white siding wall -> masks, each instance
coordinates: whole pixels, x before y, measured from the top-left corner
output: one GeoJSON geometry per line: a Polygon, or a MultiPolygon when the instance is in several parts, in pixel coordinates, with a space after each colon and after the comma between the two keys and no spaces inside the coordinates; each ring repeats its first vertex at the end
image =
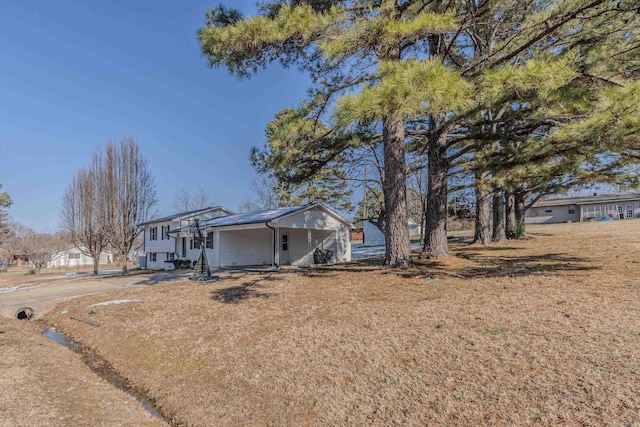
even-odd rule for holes
{"type": "Polygon", "coordinates": [[[152,224],[144,230],[145,236],[144,249],[146,253],[147,263],[147,268],[152,269],[161,269],[170,270],[174,268],[173,264],[169,262],[166,262],[168,253],[176,253],[176,238],[166,236],[167,228],[168,226],[170,230],[175,230],[178,226],[178,222],[169,221],[157,223],[152,224]],[[151,227],[157,227],[157,240],[151,240],[151,227]],[[156,261],[151,261],[152,253],[156,253],[156,261]],[[163,230],[164,229],[165,233],[163,236],[163,230]]]}
{"type": "Polygon", "coordinates": [[[318,208],[314,208],[279,219],[273,221],[271,222],[281,228],[329,229],[334,230],[341,226],[342,222],[330,216],[322,210],[318,208]]]}
{"type": "Polygon", "coordinates": [[[256,265],[271,265],[272,261],[272,230],[266,228],[260,229],[229,231],[221,231],[219,240],[220,256],[220,267],[256,265]]]}
{"type": "Polygon", "coordinates": [[[337,262],[347,262],[351,261],[351,253],[350,232],[350,228],[346,225],[342,224],[340,228],[337,231],[336,246],[336,250],[334,253],[335,258],[337,262]]]}
{"type": "Polygon", "coordinates": [[[558,205],[560,206],[540,207],[530,208],[526,213],[525,222],[529,224],[554,223],[559,223],[570,220],[574,222],[580,222],[580,207],[575,205],[558,205]],[[573,209],[574,213],[569,213],[569,209],[573,209]],[[547,212],[549,210],[552,212],[547,212]]]}

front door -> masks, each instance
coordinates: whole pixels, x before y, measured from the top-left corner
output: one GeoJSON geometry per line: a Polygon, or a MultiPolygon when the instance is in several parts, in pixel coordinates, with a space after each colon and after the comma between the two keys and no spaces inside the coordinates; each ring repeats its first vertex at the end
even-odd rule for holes
{"type": "Polygon", "coordinates": [[[281,236],[281,256],[280,263],[283,264],[288,264],[290,263],[289,252],[289,234],[287,233],[282,233],[281,236]]]}
{"type": "Polygon", "coordinates": [[[186,258],[187,254],[186,245],[186,237],[183,237],[182,240],[182,252],[181,250],[182,254],[181,256],[184,258],[186,258]]]}

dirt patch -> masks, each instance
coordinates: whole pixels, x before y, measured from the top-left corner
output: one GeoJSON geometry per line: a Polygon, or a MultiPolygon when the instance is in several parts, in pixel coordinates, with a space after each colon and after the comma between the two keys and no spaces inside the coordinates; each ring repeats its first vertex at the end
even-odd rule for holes
{"type": "Polygon", "coordinates": [[[65,303],[68,314],[50,314],[48,320],[104,357],[135,386],[145,390],[177,421],[186,425],[334,425],[338,424],[413,425],[549,424],[628,425],[640,424],[640,283],[640,221],[531,227],[528,239],[503,243],[489,248],[464,245],[453,246],[453,256],[440,260],[417,260],[414,269],[398,274],[377,268],[372,261],[281,273],[253,273],[209,283],[185,282],[84,297],[65,303]],[[118,298],[139,300],[130,304],[88,307],[98,302],[118,298]],[[70,316],[90,316],[103,325],[99,328],[71,320],[70,316]]]}

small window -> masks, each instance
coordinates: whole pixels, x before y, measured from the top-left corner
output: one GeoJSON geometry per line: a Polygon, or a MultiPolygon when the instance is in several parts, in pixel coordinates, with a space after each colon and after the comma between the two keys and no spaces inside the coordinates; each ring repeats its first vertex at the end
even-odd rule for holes
{"type": "Polygon", "coordinates": [[[80,259],[80,255],[82,254],[79,253],[70,253],[69,255],[69,259],[80,259]]]}
{"type": "Polygon", "coordinates": [[[165,237],[168,241],[169,237],[170,225],[167,225],[166,228],[165,237]]]}
{"type": "Polygon", "coordinates": [[[569,207],[568,210],[568,214],[575,214],[575,207],[569,207]]]}
{"type": "Polygon", "coordinates": [[[200,240],[198,237],[194,237],[192,240],[192,243],[191,248],[194,249],[200,249],[200,240]]]}
{"type": "Polygon", "coordinates": [[[171,252],[172,253],[167,253],[166,256],[166,261],[170,262],[174,260],[174,258],[175,254],[171,252]]]}
{"type": "Polygon", "coordinates": [[[212,249],[213,249],[213,232],[209,232],[206,237],[205,248],[212,249]]]}
{"type": "Polygon", "coordinates": [[[281,236],[282,238],[282,250],[284,251],[288,251],[288,234],[285,234],[281,236]]]}
{"type": "Polygon", "coordinates": [[[552,209],[548,208],[546,210],[545,208],[545,213],[552,213],[552,209]]]}
{"type": "Polygon", "coordinates": [[[157,259],[156,253],[155,252],[151,252],[150,254],[149,252],[149,259],[151,262],[155,262],[157,259]]]}
{"type": "Polygon", "coordinates": [[[157,227],[151,227],[150,230],[150,240],[157,240],[157,227]]]}

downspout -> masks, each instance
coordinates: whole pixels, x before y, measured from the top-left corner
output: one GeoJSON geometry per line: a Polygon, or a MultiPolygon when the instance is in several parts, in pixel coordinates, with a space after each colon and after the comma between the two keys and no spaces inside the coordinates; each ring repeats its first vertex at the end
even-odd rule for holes
{"type": "Polygon", "coordinates": [[[265,226],[269,228],[273,231],[273,237],[272,239],[273,243],[272,264],[272,268],[279,268],[279,267],[275,262],[276,258],[277,244],[276,229],[268,224],[270,223],[266,221],[265,226]]]}

